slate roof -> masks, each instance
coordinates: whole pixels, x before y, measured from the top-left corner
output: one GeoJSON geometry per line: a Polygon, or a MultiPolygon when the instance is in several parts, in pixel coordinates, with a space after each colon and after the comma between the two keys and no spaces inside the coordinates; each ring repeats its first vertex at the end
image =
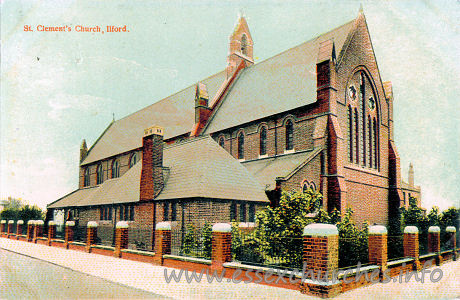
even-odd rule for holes
{"type": "Polygon", "coordinates": [[[316,102],[316,67],[320,44],[333,38],[337,55],[338,56],[354,24],[353,20],[331,31],[261,62],[246,68],[242,70],[238,78],[227,95],[222,101],[221,106],[203,133],[211,133],[249,122],[316,102]]]}
{"type": "MultiPolygon", "coordinates": [[[[165,128],[165,134],[164,139],[168,139],[177,136],[190,132],[195,123],[195,113],[194,106],[196,85],[192,85],[181,91],[142,109],[126,117],[116,121],[111,124],[95,143],[82,163],[84,165],[112,156],[132,150],[136,149],[142,146],[142,137],[144,129],[155,125],[165,128]]],[[[226,78],[226,72],[223,71],[201,81],[202,83],[206,84],[207,90],[210,95],[214,95],[226,78]]]]}
{"type": "MultiPolygon", "coordinates": [[[[320,44],[325,41],[333,39],[337,55],[338,56],[354,24],[353,20],[333,30],[264,61],[243,69],[236,81],[220,104],[215,114],[211,119],[203,134],[211,133],[313,103],[316,101],[316,66],[320,44]]],[[[191,131],[195,123],[194,101],[195,95],[195,84],[185,89],[111,124],[97,140],[82,163],[84,165],[122,153],[136,149],[142,146],[142,133],[145,128],[155,125],[165,128],[165,139],[185,134],[191,131]]],[[[212,99],[226,79],[226,70],[201,81],[206,86],[210,99],[212,99]]]]}
{"type": "MultiPolygon", "coordinates": [[[[177,199],[197,197],[265,202],[269,202],[263,187],[238,160],[234,158],[214,141],[210,135],[165,147],[164,152],[164,164],[169,170],[164,188],[160,194],[155,200],[177,199]]],[[[108,204],[129,203],[139,201],[139,191],[142,163],[140,161],[119,178],[107,180],[102,184],[96,187],[80,189],[69,194],[50,204],[47,208],[60,208],[70,206],[84,206],[108,204]]]]}
{"type": "Polygon", "coordinates": [[[296,172],[299,168],[306,164],[320,152],[323,149],[319,147],[312,150],[277,156],[252,161],[242,162],[242,165],[248,169],[248,170],[267,190],[275,188],[275,181],[277,177],[288,179],[287,178],[291,175],[296,172]]]}

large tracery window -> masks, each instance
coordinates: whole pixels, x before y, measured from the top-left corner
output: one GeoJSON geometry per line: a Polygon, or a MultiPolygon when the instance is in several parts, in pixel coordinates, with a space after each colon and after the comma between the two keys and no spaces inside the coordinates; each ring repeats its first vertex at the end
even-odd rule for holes
{"type": "Polygon", "coordinates": [[[363,71],[358,71],[352,77],[348,85],[346,94],[347,100],[348,144],[348,154],[349,162],[366,167],[378,169],[379,165],[378,157],[379,151],[379,121],[378,110],[374,88],[368,75],[363,71]],[[355,86],[359,86],[358,90],[355,86]]]}

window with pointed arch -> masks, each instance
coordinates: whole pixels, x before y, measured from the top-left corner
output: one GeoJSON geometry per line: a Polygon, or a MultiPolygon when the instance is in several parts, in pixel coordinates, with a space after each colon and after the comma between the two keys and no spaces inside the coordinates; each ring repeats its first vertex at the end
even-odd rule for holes
{"type": "Polygon", "coordinates": [[[103,169],[102,164],[98,164],[96,172],[97,184],[102,184],[103,182],[103,169]]]}
{"type": "Polygon", "coordinates": [[[347,101],[348,143],[348,157],[349,162],[366,167],[378,169],[379,138],[378,131],[379,131],[378,124],[378,110],[377,99],[370,75],[364,70],[360,70],[355,72],[349,81],[346,95],[347,101]]]}
{"type": "Polygon", "coordinates": [[[218,140],[219,147],[220,145],[223,149],[225,145],[224,137],[221,136],[218,140]]]}
{"type": "Polygon", "coordinates": [[[129,168],[133,167],[138,161],[139,159],[138,155],[135,151],[135,153],[133,153],[130,159],[129,164],[129,168]]]}
{"type": "Polygon", "coordinates": [[[90,186],[90,169],[91,168],[87,167],[84,172],[84,187],[90,186]]]}
{"type": "Polygon", "coordinates": [[[241,40],[241,53],[245,55],[247,55],[247,38],[245,34],[243,34],[241,40]]]}
{"type": "Polygon", "coordinates": [[[118,159],[115,159],[112,164],[112,178],[118,178],[120,175],[120,164],[118,159]]]}
{"type": "Polygon", "coordinates": [[[238,135],[237,141],[238,143],[238,159],[244,159],[244,136],[243,132],[240,132],[238,135]]]}
{"type": "Polygon", "coordinates": [[[260,131],[260,138],[259,142],[260,146],[259,153],[261,156],[267,154],[267,130],[265,126],[263,126],[260,131]]]}
{"type": "Polygon", "coordinates": [[[290,120],[289,119],[286,123],[285,128],[286,131],[285,136],[285,149],[288,150],[293,150],[294,148],[294,131],[293,122],[290,120]]]}

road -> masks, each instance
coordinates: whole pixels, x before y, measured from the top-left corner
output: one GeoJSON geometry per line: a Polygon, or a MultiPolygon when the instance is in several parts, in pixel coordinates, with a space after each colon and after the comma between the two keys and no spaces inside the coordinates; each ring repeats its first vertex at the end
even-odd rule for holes
{"type": "Polygon", "coordinates": [[[148,299],[157,298],[166,299],[162,296],[156,295],[152,293],[129,287],[75,271],[43,261],[0,249],[0,299],[22,299],[26,298],[39,299],[66,299],[123,298],[146,298],[148,299]]]}

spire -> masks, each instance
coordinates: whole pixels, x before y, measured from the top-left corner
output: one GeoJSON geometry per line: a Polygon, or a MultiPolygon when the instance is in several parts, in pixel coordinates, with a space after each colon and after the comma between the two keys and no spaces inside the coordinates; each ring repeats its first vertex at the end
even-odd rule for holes
{"type": "Polygon", "coordinates": [[[88,151],[86,141],[84,138],[81,144],[80,151],[80,162],[81,162],[86,158],[88,151]]]}
{"type": "Polygon", "coordinates": [[[229,51],[227,71],[227,76],[228,78],[234,73],[241,61],[245,61],[246,65],[250,65],[254,63],[253,58],[253,41],[249,29],[248,25],[245,18],[243,14],[240,14],[229,42],[229,51]]]}
{"type": "Polygon", "coordinates": [[[409,186],[413,187],[414,185],[414,170],[412,162],[411,164],[410,162],[408,176],[409,186]]]}
{"type": "Polygon", "coordinates": [[[364,4],[360,3],[359,13],[364,13],[363,10],[363,5],[364,4]]]}

